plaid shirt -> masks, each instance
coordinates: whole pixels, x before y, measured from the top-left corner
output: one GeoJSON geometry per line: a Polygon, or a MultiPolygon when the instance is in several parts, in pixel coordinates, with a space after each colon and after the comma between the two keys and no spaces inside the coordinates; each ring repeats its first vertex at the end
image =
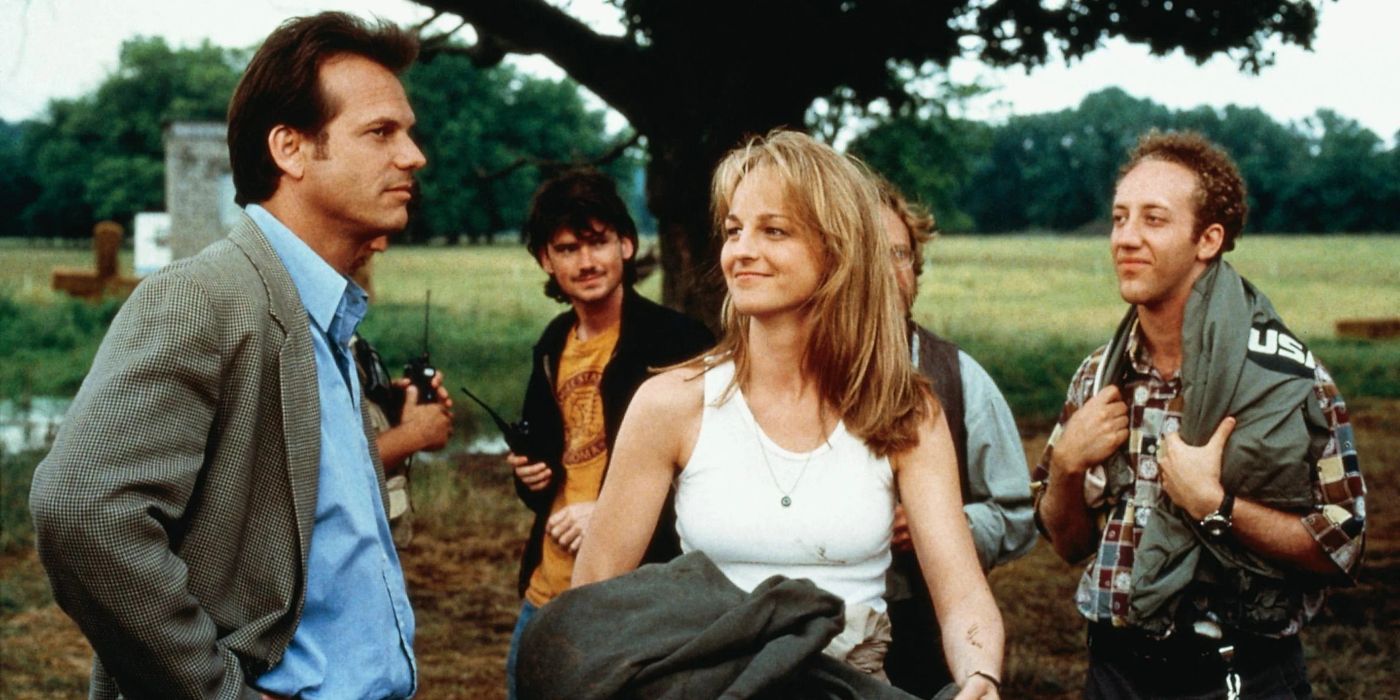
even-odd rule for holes
{"type": "MultiPolygon", "coordinates": [[[[1123,385],[1123,397],[1129,408],[1128,457],[1136,475],[1132,487],[1120,494],[1104,494],[1103,466],[1094,466],[1086,477],[1085,500],[1096,519],[1101,536],[1095,557],[1085,570],[1076,593],[1076,608],[1090,621],[1110,622],[1115,626],[1127,626],[1135,550],[1145,525],[1155,514],[1160,499],[1165,498],[1155,456],[1162,437],[1178,430],[1183,402],[1180,374],[1167,381],[1153,367],[1147,349],[1136,332],[1127,347],[1133,365],[1123,385]]],[[[1300,516],[1305,527],[1343,573],[1353,576],[1360,560],[1364,541],[1364,485],[1357,461],[1353,435],[1345,403],[1326,370],[1319,363],[1315,370],[1314,395],[1328,419],[1332,435],[1313,473],[1314,509],[1300,516]]],[[[1037,509],[1049,478],[1050,456],[1068,418],[1092,396],[1094,378],[1106,348],[1100,348],[1084,361],[1071,382],[1066,403],[1039,463],[1031,474],[1037,509]]],[[[1325,594],[1320,590],[1307,595],[1300,615],[1281,634],[1295,634],[1320,606],[1325,594]]],[[[1210,600],[1195,600],[1196,609],[1213,610],[1210,600]]]]}

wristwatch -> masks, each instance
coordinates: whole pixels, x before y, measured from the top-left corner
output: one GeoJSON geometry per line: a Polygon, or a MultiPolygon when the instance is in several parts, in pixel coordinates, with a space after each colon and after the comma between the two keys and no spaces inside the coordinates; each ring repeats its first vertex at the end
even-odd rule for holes
{"type": "Polygon", "coordinates": [[[1235,498],[1233,494],[1227,492],[1216,510],[1202,518],[1199,524],[1209,538],[1216,540],[1223,539],[1229,532],[1232,526],[1232,514],[1235,498]]]}

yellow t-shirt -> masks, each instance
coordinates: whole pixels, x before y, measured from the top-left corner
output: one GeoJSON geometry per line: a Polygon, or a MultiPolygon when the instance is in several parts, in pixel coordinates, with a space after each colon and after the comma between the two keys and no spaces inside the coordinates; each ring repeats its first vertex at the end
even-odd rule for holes
{"type": "MultiPolygon", "coordinates": [[[[597,501],[608,456],[606,431],[600,387],[601,377],[618,341],[620,325],[614,325],[610,330],[586,341],[579,341],[576,336],[577,326],[570,332],[560,362],[554,396],[561,407],[565,436],[562,460],[566,473],[562,488],[557,489],[550,511],[551,515],[574,503],[597,501]]],[[[532,575],[525,598],[538,607],[569,588],[575,556],[551,537],[546,529],[544,537],[541,562],[532,575]]]]}

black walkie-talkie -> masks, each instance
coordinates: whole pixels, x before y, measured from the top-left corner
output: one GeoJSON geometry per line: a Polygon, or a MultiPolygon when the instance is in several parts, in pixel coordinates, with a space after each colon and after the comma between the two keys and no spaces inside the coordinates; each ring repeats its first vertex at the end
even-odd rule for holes
{"type": "Polygon", "coordinates": [[[486,411],[500,431],[510,449],[514,454],[534,460],[534,441],[531,435],[528,422],[524,420],[514,423],[509,423],[488,405],[464,386],[461,386],[462,392],[482,407],[486,411]]]}
{"type": "Polygon", "coordinates": [[[427,290],[425,297],[425,302],[423,336],[422,355],[405,365],[404,375],[418,390],[418,404],[437,402],[438,397],[432,383],[433,379],[437,374],[437,370],[432,366],[429,353],[429,320],[431,291],[427,290]]]}

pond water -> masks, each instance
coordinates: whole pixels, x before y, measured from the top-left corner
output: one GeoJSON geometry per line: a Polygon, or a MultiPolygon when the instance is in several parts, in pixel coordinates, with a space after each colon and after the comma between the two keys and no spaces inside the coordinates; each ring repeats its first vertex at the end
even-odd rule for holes
{"type": "Polygon", "coordinates": [[[504,454],[510,450],[504,438],[504,436],[498,433],[476,436],[466,447],[466,452],[473,454],[504,454]]]}
{"type": "Polygon", "coordinates": [[[34,397],[23,401],[8,399],[0,400],[0,451],[11,454],[26,450],[42,449],[52,442],[71,402],[71,398],[45,397],[34,397]]]}
{"type": "MultiPolygon", "coordinates": [[[[0,451],[11,454],[26,450],[43,449],[51,443],[71,403],[71,398],[47,397],[36,397],[23,401],[0,399],[0,451]]],[[[504,439],[499,433],[476,436],[465,446],[466,452],[476,454],[501,454],[509,451],[504,439]]]]}

